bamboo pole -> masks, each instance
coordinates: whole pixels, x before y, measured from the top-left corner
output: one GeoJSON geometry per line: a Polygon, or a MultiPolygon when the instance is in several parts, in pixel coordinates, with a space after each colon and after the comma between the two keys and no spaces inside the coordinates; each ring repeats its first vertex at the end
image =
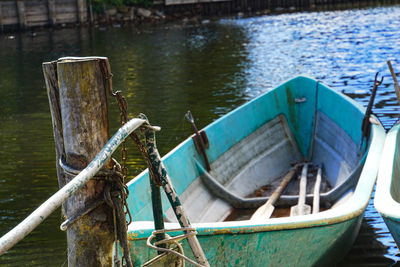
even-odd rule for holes
{"type": "MultiPolygon", "coordinates": [[[[108,139],[107,85],[101,66],[107,58],[92,58],[64,58],[54,62],[44,63],[43,67],[51,109],[56,147],[57,173],[60,187],[71,181],[74,177],[60,169],[58,163],[61,159],[68,165],[75,169],[84,169],[105,144],[108,139]]],[[[68,260],[69,266],[109,266],[112,262],[112,248],[114,240],[114,228],[111,208],[104,204],[84,216],[67,229],[68,251],[68,260]]],[[[63,214],[66,219],[74,216],[90,203],[103,197],[104,181],[95,179],[88,182],[84,188],[66,200],[63,206],[63,214]]]]}
{"type": "MultiPolygon", "coordinates": [[[[155,131],[149,130],[145,133],[146,141],[146,146],[147,152],[154,167],[157,172],[156,174],[160,180],[169,201],[170,202],[177,219],[179,223],[182,228],[192,228],[191,224],[184,211],[183,207],[169,177],[156,147],[155,136],[155,131]]],[[[202,248],[196,236],[194,235],[188,235],[187,240],[190,247],[196,259],[197,263],[205,267],[209,267],[210,266],[202,248]]]]}
{"type": "MultiPolygon", "coordinates": [[[[86,168],[79,173],[76,177],[63,187],[40,206],[18,225],[4,236],[0,238],[0,256],[16,244],[36,228],[41,223],[65,201],[77,191],[86,185],[86,184],[108,161],[117,148],[125,139],[131,133],[145,123],[145,121],[140,119],[132,119],[121,128],[118,131],[108,142],[105,146],[86,168]]],[[[89,247],[92,244],[88,244],[89,247]]]]}

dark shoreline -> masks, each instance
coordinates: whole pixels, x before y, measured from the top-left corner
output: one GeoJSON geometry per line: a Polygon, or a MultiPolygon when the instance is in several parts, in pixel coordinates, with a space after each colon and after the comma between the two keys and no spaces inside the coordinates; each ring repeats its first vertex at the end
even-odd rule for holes
{"type": "MultiPolygon", "coordinates": [[[[157,25],[182,23],[183,25],[188,24],[194,24],[207,23],[211,20],[219,19],[223,17],[247,17],[274,14],[281,14],[297,12],[314,12],[334,10],[339,10],[386,6],[400,4],[400,0],[366,1],[353,1],[344,3],[311,5],[311,7],[307,7],[290,5],[294,0],[289,0],[280,3],[284,7],[278,6],[271,9],[266,8],[262,9],[255,9],[249,6],[245,12],[239,8],[233,10],[229,7],[222,8],[214,7],[214,3],[192,4],[174,6],[156,5],[150,8],[122,6],[120,7],[112,7],[105,9],[103,13],[96,13],[88,14],[87,22],[81,23],[63,23],[50,25],[23,27],[17,24],[11,25],[0,25],[0,34],[6,34],[20,32],[30,32],[34,36],[34,32],[46,29],[58,29],[78,27],[84,27],[105,28],[112,27],[117,28],[126,26],[157,25]]],[[[215,4],[222,5],[233,2],[219,2],[215,4]]],[[[250,0],[254,2],[259,0],[250,0]]]]}

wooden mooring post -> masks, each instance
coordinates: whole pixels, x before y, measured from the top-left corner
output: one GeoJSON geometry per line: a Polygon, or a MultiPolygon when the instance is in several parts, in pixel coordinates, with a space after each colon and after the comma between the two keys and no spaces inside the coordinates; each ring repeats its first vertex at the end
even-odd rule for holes
{"type": "Polygon", "coordinates": [[[2,7],[2,3],[0,0],[0,29],[2,32],[4,27],[3,24],[3,16],[2,7]]]}
{"type": "Polygon", "coordinates": [[[23,29],[27,26],[25,7],[25,2],[20,0],[17,0],[16,2],[17,8],[18,20],[20,28],[23,29]]]}
{"type": "Polygon", "coordinates": [[[86,2],[85,0],[77,0],[76,5],[77,3],[77,22],[81,23],[85,23],[86,21],[86,15],[87,11],[86,2]]]}
{"type": "Polygon", "coordinates": [[[50,25],[56,25],[57,21],[57,16],[56,9],[55,0],[47,0],[48,12],[48,16],[50,25]]]}
{"type": "MultiPolygon", "coordinates": [[[[61,166],[65,164],[71,169],[82,170],[95,156],[106,143],[108,139],[107,78],[102,68],[107,62],[107,58],[92,58],[62,58],[57,61],[44,63],[43,68],[50,105],[56,149],[57,174],[60,188],[75,177],[71,173],[61,166]]],[[[79,219],[67,229],[68,251],[68,266],[112,266],[112,248],[114,240],[114,233],[112,209],[104,204],[79,219]]],[[[80,213],[91,203],[103,197],[103,190],[106,182],[101,179],[91,179],[82,189],[70,197],[63,205],[63,214],[66,219],[80,213]]]]}

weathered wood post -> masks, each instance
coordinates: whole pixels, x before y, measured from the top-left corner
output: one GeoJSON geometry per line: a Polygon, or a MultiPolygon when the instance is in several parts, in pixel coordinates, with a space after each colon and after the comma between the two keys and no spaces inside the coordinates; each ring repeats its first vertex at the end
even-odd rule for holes
{"type": "Polygon", "coordinates": [[[48,16],[50,24],[54,26],[57,22],[56,18],[57,14],[56,13],[56,9],[55,0],[47,0],[48,14],[48,16]]]}
{"type": "MultiPolygon", "coordinates": [[[[79,170],[84,168],[89,163],[105,144],[108,140],[107,79],[107,74],[102,73],[102,65],[108,59],[104,58],[65,58],[57,61],[44,63],[43,68],[51,110],[56,148],[57,171],[60,188],[69,181],[75,177],[61,167],[60,160],[64,162],[68,167],[79,170]]],[[[112,266],[112,249],[114,238],[112,211],[108,206],[104,204],[85,215],[69,227],[67,231],[68,247],[68,266],[112,266]]],[[[66,219],[81,212],[88,205],[98,199],[103,197],[103,191],[105,184],[104,180],[98,179],[91,179],[86,186],[77,193],[70,197],[63,207],[63,214],[66,219]]]]}
{"type": "Polygon", "coordinates": [[[25,5],[24,1],[20,0],[17,0],[16,3],[17,7],[18,19],[19,25],[21,29],[24,29],[27,25],[25,10],[25,5]]]}
{"type": "Polygon", "coordinates": [[[81,23],[81,24],[86,22],[86,18],[87,10],[86,1],[84,0],[76,0],[77,8],[77,22],[81,23]]]}
{"type": "Polygon", "coordinates": [[[2,7],[2,3],[0,0],[0,30],[3,31],[3,16],[2,7]]]}

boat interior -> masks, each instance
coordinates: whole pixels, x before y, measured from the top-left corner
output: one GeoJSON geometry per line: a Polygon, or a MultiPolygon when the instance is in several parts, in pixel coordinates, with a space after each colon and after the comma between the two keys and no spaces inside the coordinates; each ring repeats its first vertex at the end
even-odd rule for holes
{"type": "MultiPolygon", "coordinates": [[[[315,113],[315,122],[308,156],[303,156],[288,124],[287,118],[282,114],[267,122],[241,141],[237,143],[211,163],[211,170],[207,171],[197,159],[193,158],[199,171],[202,175],[195,179],[180,196],[182,202],[188,216],[192,222],[211,222],[237,220],[249,220],[258,207],[264,204],[276,189],[285,175],[296,166],[295,174],[274,205],[275,209],[271,217],[290,216],[290,208],[296,205],[299,200],[300,176],[305,162],[308,167],[305,204],[312,206],[318,168],[322,170],[321,184],[318,183],[319,211],[323,211],[343,204],[350,198],[354,190],[365,159],[365,149],[361,150],[360,145],[355,143],[345,131],[320,110],[315,113]]],[[[176,222],[175,216],[171,208],[165,212],[165,222],[176,222]]]]}

